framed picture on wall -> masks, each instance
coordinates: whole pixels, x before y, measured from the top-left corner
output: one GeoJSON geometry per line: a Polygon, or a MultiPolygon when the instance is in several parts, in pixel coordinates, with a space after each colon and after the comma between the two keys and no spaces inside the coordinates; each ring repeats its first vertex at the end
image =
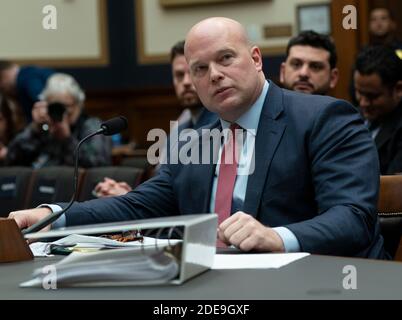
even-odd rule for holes
{"type": "Polygon", "coordinates": [[[331,18],[330,3],[318,3],[316,4],[306,4],[298,5],[296,11],[297,28],[298,33],[305,30],[312,30],[320,33],[329,35],[331,32],[331,18]]]}

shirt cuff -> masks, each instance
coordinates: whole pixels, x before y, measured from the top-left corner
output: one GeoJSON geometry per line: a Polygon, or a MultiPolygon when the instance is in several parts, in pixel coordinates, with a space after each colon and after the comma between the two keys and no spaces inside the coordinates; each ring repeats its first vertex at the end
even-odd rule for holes
{"type": "Polygon", "coordinates": [[[284,244],[285,250],[285,252],[300,252],[300,245],[294,233],[285,227],[277,227],[272,229],[278,233],[281,238],[284,244]]]}
{"type": "MultiPolygon", "coordinates": [[[[55,221],[51,224],[51,229],[53,229],[62,228],[66,226],[66,219],[65,214],[63,214],[55,221]]],[[[37,207],[39,208],[44,207],[48,207],[53,213],[61,211],[62,209],[59,205],[49,204],[42,204],[37,207]]]]}

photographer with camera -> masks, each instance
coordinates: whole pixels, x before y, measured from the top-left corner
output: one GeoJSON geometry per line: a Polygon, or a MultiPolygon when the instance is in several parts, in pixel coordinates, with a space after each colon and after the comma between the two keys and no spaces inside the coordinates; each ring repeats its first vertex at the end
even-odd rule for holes
{"type": "MultiPolygon", "coordinates": [[[[87,116],[83,110],[85,95],[79,85],[74,78],[67,74],[57,73],[49,78],[45,88],[40,96],[41,100],[35,104],[32,110],[33,122],[10,143],[7,158],[7,165],[14,165],[31,166],[35,168],[56,165],[73,165],[73,159],[74,149],[79,140],[100,127],[100,119],[87,116]]],[[[87,167],[111,165],[111,138],[99,134],[82,146],[80,154],[80,166],[87,167]]]]}

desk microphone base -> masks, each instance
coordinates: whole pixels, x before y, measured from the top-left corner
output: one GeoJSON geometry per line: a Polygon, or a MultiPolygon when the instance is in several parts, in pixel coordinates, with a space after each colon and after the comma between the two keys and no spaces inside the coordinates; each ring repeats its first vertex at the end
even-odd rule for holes
{"type": "Polygon", "coordinates": [[[0,263],[9,262],[13,262],[24,261],[33,259],[33,255],[28,245],[16,223],[14,219],[4,219],[0,218],[0,263]]]}

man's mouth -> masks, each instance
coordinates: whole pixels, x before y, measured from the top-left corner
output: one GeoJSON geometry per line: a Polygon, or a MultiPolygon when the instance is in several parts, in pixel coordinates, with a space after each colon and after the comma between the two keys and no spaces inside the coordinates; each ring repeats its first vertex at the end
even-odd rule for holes
{"type": "Polygon", "coordinates": [[[374,113],[375,109],[367,108],[361,108],[363,114],[370,115],[374,113]]]}
{"type": "Polygon", "coordinates": [[[295,84],[295,88],[298,87],[296,88],[305,89],[314,89],[313,85],[308,82],[296,82],[295,84]]]}
{"type": "Polygon", "coordinates": [[[182,96],[183,97],[185,98],[192,97],[196,96],[196,92],[192,91],[187,91],[183,93],[182,96]]]}
{"type": "Polygon", "coordinates": [[[230,89],[230,87],[223,87],[218,89],[214,92],[214,96],[221,94],[230,89]]]}

